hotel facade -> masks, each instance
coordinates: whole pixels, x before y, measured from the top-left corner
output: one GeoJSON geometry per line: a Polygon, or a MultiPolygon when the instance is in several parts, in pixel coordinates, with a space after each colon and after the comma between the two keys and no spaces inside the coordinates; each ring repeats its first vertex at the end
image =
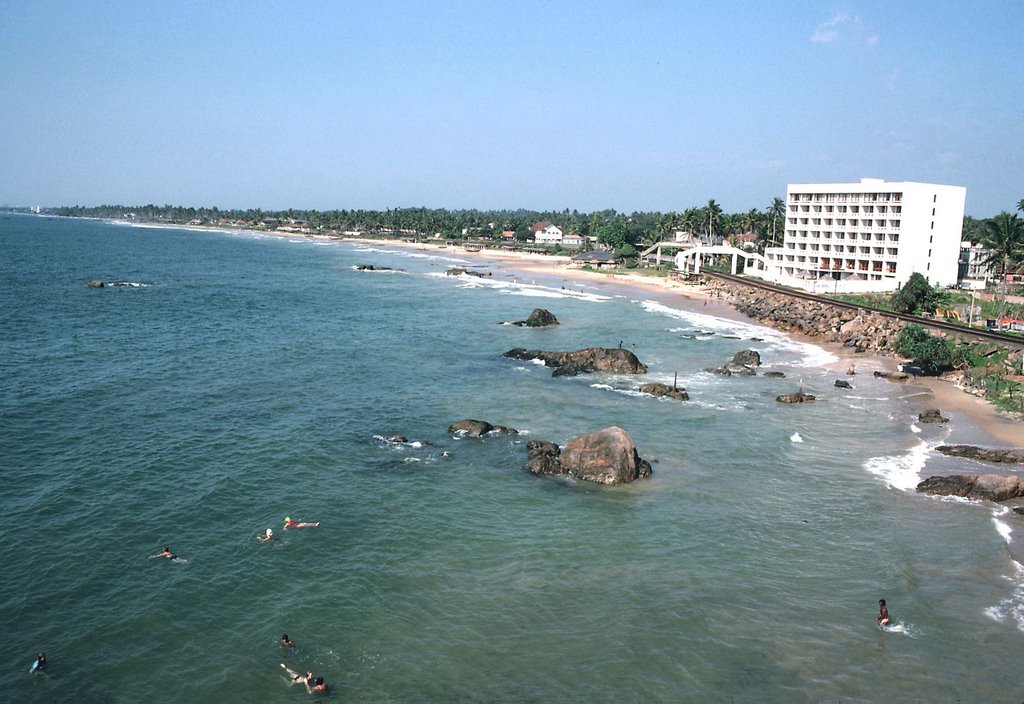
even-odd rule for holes
{"type": "Polygon", "coordinates": [[[787,188],[784,239],[781,247],[769,247],[765,252],[765,261],[748,268],[747,273],[787,285],[822,293],[893,291],[902,286],[914,272],[921,273],[932,285],[945,286],[957,284],[961,236],[966,195],[965,187],[912,182],[893,182],[864,178],[859,183],[789,184],[787,188]]]}

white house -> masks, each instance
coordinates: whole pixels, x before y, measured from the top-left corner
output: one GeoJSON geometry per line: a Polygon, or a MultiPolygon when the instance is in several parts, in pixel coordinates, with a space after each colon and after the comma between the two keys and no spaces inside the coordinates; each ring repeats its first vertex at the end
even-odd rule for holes
{"type": "Polygon", "coordinates": [[[944,286],[957,284],[961,234],[966,194],[965,187],[912,182],[893,182],[864,178],[859,183],[789,184],[787,188],[785,232],[782,246],[768,248],[765,253],[768,263],[765,268],[749,273],[783,284],[821,292],[860,292],[897,290],[915,272],[921,273],[934,285],[944,286]]]}
{"type": "Polygon", "coordinates": [[[543,221],[533,224],[530,228],[534,235],[534,242],[540,244],[561,244],[563,237],[563,231],[557,226],[548,221],[543,221]]]}

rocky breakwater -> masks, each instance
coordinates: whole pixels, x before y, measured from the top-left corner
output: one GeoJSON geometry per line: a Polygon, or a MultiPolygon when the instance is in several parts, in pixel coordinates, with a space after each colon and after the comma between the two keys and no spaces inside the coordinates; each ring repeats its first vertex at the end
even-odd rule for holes
{"type": "Polygon", "coordinates": [[[602,430],[577,437],[569,441],[563,449],[551,442],[531,440],[527,445],[528,455],[526,469],[537,475],[569,475],[578,479],[611,485],[631,482],[637,479],[649,477],[651,473],[651,464],[640,457],[633,441],[627,432],[615,425],[602,430]]]}
{"type": "Polygon", "coordinates": [[[709,290],[714,296],[731,301],[738,311],[781,330],[816,337],[864,352],[887,353],[905,323],[867,310],[852,310],[753,287],[724,282],[716,280],[709,284],[709,290]]]}
{"type": "Polygon", "coordinates": [[[616,374],[645,374],[648,368],[630,351],[622,348],[598,348],[594,347],[570,352],[531,350],[516,348],[504,353],[504,357],[522,360],[541,360],[548,367],[554,368],[552,376],[574,376],[580,373],[597,372],[604,372],[616,374]]]}
{"type": "Polygon", "coordinates": [[[919,483],[916,488],[918,492],[938,495],[953,496],[997,502],[1003,502],[1024,497],[1024,482],[1019,477],[994,474],[971,475],[932,476],[919,483]]]}

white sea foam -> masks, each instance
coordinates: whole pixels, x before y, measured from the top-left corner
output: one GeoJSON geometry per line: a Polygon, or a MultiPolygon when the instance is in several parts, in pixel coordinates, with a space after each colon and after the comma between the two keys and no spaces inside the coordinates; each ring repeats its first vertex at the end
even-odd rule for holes
{"type": "Polygon", "coordinates": [[[920,427],[913,423],[911,423],[910,428],[913,433],[918,434],[922,432],[922,430],[920,427]]]}
{"type": "Polygon", "coordinates": [[[430,261],[438,261],[449,262],[457,264],[468,265],[472,263],[466,260],[454,257],[425,253],[421,251],[398,248],[384,248],[361,244],[355,244],[353,248],[357,251],[371,253],[380,253],[415,259],[424,259],[430,261]]]}
{"type": "Polygon", "coordinates": [[[642,393],[638,390],[634,389],[617,388],[607,384],[595,383],[590,385],[592,388],[609,391],[627,396],[636,397],[645,397],[650,395],[642,393]]]}
{"type": "Polygon", "coordinates": [[[794,432],[790,437],[791,442],[796,443],[803,443],[804,441],[802,437],[798,432],[794,432]]]}
{"type": "Polygon", "coordinates": [[[990,618],[999,623],[1013,623],[1019,631],[1024,631],[1024,566],[1017,562],[1013,562],[1013,570],[1011,574],[1004,577],[1014,585],[1011,594],[996,605],[985,609],[984,613],[990,618]]]}
{"type": "MultiPolygon", "coordinates": [[[[500,278],[475,276],[466,274],[460,274],[449,277],[456,280],[460,288],[469,289],[485,289],[496,290],[500,293],[527,297],[557,299],[571,299],[592,302],[604,302],[612,300],[611,296],[571,289],[544,285],[516,280],[512,281],[500,278]]],[[[428,276],[449,276],[443,272],[431,272],[428,276]]]]}
{"type": "Polygon", "coordinates": [[[1012,543],[1012,527],[1000,518],[1010,512],[1009,507],[1003,506],[994,507],[992,512],[993,516],[992,519],[997,531],[1007,544],[1012,543]]]}
{"type": "Polygon", "coordinates": [[[908,491],[913,490],[921,480],[920,474],[926,463],[928,457],[936,443],[931,444],[925,441],[921,441],[901,455],[893,455],[869,458],[863,465],[870,472],[884,479],[887,485],[893,488],[908,491]]]}
{"type": "MultiPolygon", "coordinates": [[[[711,339],[711,335],[730,336],[745,340],[762,340],[769,349],[779,349],[798,355],[797,365],[811,367],[821,367],[838,361],[838,356],[820,347],[793,339],[784,333],[766,326],[721,318],[702,313],[674,308],[655,301],[645,300],[640,304],[645,311],[684,321],[696,328],[696,339],[711,339]]],[[[762,349],[757,351],[769,351],[762,349]]]]}

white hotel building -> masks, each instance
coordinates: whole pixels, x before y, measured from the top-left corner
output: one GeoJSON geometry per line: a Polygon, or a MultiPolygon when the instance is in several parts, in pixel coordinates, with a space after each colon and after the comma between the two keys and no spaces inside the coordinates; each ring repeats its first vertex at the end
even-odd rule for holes
{"type": "Polygon", "coordinates": [[[791,184],[787,187],[784,237],[782,247],[768,247],[763,270],[748,266],[747,273],[788,285],[819,292],[860,292],[897,290],[915,272],[921,273],[934,285],[945,286],[957,283],[961,236],[966,194],[964,187],[911,182],[891,182],[866,178],[857,183],[813,184],[791,184]]]}

